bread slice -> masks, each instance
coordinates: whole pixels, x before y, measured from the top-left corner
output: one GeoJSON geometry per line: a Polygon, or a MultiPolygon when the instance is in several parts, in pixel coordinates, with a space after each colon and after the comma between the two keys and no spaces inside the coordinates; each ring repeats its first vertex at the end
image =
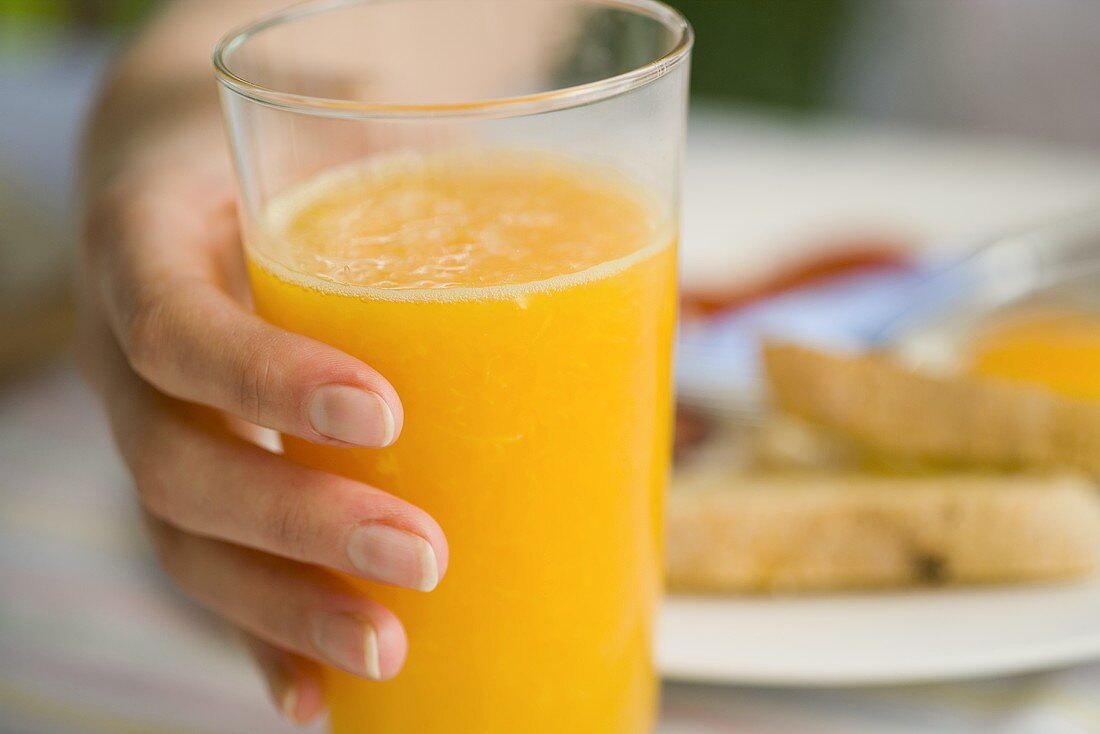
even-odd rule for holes
{"type": "Polygon", "coordinates": [[[878,354],[838,355],[800,346],[772,343],[764,347],[764,364],[772,396],[778,408],[844,435],[861,446],[896,457],[937,464],[1002,468],[1073,468],[1100,477],[1100,403],[1069,399],[1041,386],[991,378],[924,375],[878,354]]]}
{"type": "Polygon", "coordinates": [[[1100,552],[1100,502],[1090,481],[1074,476],[967,474],[903,477],[835,473],[743,474],[710,466],[677,474],[668,499],[667,524],[668,581],[673,592],[709,592],[803,591],[929,584],[1010,582],[1075,577],[1095,570],[1100,552]]]}

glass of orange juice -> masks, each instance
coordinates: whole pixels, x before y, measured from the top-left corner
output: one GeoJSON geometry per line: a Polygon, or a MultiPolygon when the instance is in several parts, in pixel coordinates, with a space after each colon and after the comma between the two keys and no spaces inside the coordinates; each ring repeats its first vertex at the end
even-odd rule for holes
{"type": "Polygon", "coordinates": [[[680,14],[654,0],[324,0],[294,6],[228,35],[214,56],[239,177],[242,232],[256,310],[271,323],[334,345],[377,369],[395,386],[404,406],[404,432],[391,447],[379,450],[320,447],[287,436],[283,449],[293,460],[381,487],[428,510],[444,528],[451,548],[448,575],[431,594],[355,581],[402,618],[410,643],[405,669],[393,680],[373,683],[332,669],[325,675],[334,734],[642,734],[652,728],[656,694],[651,639],[661,582],[662,497],[670,450],[671,356],[675,317],[679,180],[692,34],[680,14]]]}

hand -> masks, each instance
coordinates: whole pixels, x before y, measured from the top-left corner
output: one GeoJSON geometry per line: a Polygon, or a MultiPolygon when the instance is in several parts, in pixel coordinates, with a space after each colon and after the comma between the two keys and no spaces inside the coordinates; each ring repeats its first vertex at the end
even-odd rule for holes
{"type": "Polygon", "coordinates": [[[383,606],[360,595],[334,571],[425,591],[431,590],[446,571],[449,551],[442,530],[426,512],[381,490],[344,478],[301,467],[242,438],[241,425],[254,424],[328,445],[378,447],[394,442],[402,428],[402,405],[392,386],[369,366],[325,344],[270,326],[241,305],[246,291],[228,158],[217,142],[221,132],[207,128],[169,132],[145,141],[103,185],[92,187],[80,269],[80,358],[85,373],[105,404],[118,448],[131,471],[161,565],[183,590],[239,627],[270,683],[276,702],[293,722],[307,722],[323,709],[318,661],[372,679],[393,677],[404,663],[407,641],[400,621],[383,606]]]}

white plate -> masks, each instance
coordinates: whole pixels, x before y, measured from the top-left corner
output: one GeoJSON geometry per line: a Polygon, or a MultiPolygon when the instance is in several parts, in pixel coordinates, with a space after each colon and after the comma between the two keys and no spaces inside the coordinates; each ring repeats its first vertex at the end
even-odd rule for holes
{"type": "Polygon", "coordinates": [[[658,656],[663,675],[670,680],[789,686],[832,686],[906,683],[1000,675],[1053,668],[1100,657],[1100,579],[1082,583],[1004,588],[962,589],[801,597],[722,598],[671,597],[662,610],[658,656]]]}

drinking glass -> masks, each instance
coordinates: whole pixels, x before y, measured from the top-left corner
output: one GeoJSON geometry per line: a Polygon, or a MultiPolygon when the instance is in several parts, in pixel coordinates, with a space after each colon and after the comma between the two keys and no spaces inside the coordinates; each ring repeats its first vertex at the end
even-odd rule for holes
{"type": "Polygon", "coordinates": [[[238,177],[242,234],[257,313],[274,324],[336,346],[381,372],[395,386],[404,407],[404,430],[393,445],[378,450],[319,446],[284,436],[284,451],[292,460],[380,487],[428,510],[444,528],[450,545],[450,570],[431,593],[351,581],[400,616],[410,643],[405,668],[395,679],[381,683],[326,669],[326,693],[335,734],[643,734],[653,726],[656,692],[651,639],[662,579],[662,498],[670,453],[671,401],[670,365],[676,308],[676,247],[680,174],[692,32],[681,14],[654,0],[322,0],[293,6],[228,35],[216,49],[215,64],[238,177]]]}

